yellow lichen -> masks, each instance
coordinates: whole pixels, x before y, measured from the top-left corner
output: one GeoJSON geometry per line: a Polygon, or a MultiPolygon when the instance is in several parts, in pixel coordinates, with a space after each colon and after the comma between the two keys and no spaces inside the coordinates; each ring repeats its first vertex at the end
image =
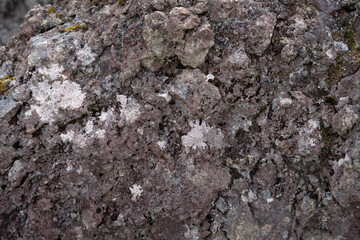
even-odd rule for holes
{"type": "Polygon", "coordinates": [[[56,10],[52,5],[49,9],[49,13],[51,14],[55,13],[56,10]]]}
{"type": "Polygon", "coordinates": [[[346,164],[345,167],[350,173],[360,172],[360,163],[356,163],[352,164],[346,164]]]}
{"type": "Polygon", "coordinates": [[[55,17],[58,18],[62,18],[64,16],[61,14],[56,14],[55,17]]]}
{"type": "Polygon", "coordinates": [[[120,6],[124,4],[126,4],[124,3],[128,0],[120,0],[119,2],[120,6]]]}
{"type": "Polygon", "coordinates": [[[64,29],[65,32],[70,32],[75,30],[82,29],[82,31],[86,31],[87,30],[87,26],[85,24],[79,25],[81,24],[78,24],[71,27],[67,28],[64,29]]]}
{"type": "Polygon", "coordinates": [[[8,90],[10,83],[10,82],[15,80],[16,78],[11,75],[7,75],[9,76],[0,79],[0,93],[4,92],[4,91],[8,90]]]}

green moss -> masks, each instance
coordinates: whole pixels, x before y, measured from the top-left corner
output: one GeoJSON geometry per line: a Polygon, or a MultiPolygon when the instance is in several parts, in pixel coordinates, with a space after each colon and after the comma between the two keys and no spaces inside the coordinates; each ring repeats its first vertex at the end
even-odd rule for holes
{"type": "Polygon", "coordinates": [[[79,25],[81,24],[79,24],[72,26],[73,27],[66,28],[62,31],[69,32],[74,31],[80,29],[84,32],[85,31],[87,30],[87,26],[85,24],[79,25]]]}
{"type": "Polygon", "coordinates": [[[340,41],[345,42],[348,46],[350,50],[359,50],[359,44],[357,43],[354,28],[352,22],[352,21],[345,26],[341,28],[337,31],[332,33],[332,36],[335,41],[340,41]]]}
{"type": "Polygon", "coordinates": [[[329,68],[329,74],[328,87],[330,88],[336,84],[337,84],[340,79],[346,74],[348,74],[348,69],[356,69],[359,67],[360,63],[360,49],[355,48],[355,49],[350,50],[341,55],[337,57],[336,62],[336,64],[329,68]]]}
{"type": "Polygon", "coordinates": [[[345,35],[344,33],[344,38],[346,42],[350,49],[356,49],[357,47],[357,43],[354,30],[352,25],[349,24],[346,28],[345,35]]]}
{"type": "Polygon", "coordinates": [[[119,2],[120,6],[121,6],[126,3],[127,0],[120,0],[119,2]]]}
{"type": "Polygon", "coordinates": [[[15,80],[16,78],[11,75],[7,75],[9,76],[0,79],[0,93],[5,92],[7,90],[8,90],[10,83],[10,82],[15,80]]]}

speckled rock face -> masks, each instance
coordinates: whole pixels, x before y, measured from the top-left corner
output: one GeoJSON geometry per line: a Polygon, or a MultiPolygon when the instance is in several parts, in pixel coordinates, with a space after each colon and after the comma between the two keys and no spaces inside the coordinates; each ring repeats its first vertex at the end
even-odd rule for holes
{"type": "Polygon", "coordinates": [[[259,1],[216,0],[212,1],[138,0],[57,0],[53,5],[37,6],[28,12],[18,34],[0,50],[0,239],[186,239],[235,240],[264,239],[269,240],[360,239],[360,5],[359,1],[291,0],[259,1]]]}
{"type": "Polygon", "coordinates": [[[1,0],[0,5],[0,46],[5,45],[11,37],[19,32],[19,26],[23,23],[25,14],[28,11],[36,5],[39,4],[44,5],[49,4],[55,1],[51,0],[1,0]]]}

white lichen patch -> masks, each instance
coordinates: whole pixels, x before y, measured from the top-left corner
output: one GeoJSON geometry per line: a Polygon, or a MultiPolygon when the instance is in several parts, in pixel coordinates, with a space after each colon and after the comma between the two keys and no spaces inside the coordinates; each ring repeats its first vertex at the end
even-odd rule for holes
{"type": "Polygon", "coordinates": [[[99,119],[100,122],[105,122],[105,124],[111,122],[111,121],[114,117],[114,109],[112,108],[107,111],[102,111],[100,116],[99,119]]]}
{"type": "Polygon", "coordinates": [[[185,239],[193,240],[197,240],[200,239],[200,234],[198,228],[196,227],[191,228],[187,225],[184,226],[188,229],[187,230],[184,234],[185,239]]]}
{"type": "Polygon", "coordinates": [[[141,186],[137,184],[134,184],[133,186],[129,188],[131,192],[132,196],[131,200],[133,201],[137,201],[138,198],[142,195],[143,191],[141,186]]]}
{"type": "Polygon", "coordinates": [[[328,58],[332,60],[334,60],[336,57],[336,53],[334,49],[333,48],[329,48],[325,53],[328,58]]]}
{"type": "Polygon", "coordinates": [[[281,98],[280,101],[280,105],[282,106],[291,105],[293,101],[289,98],[281,98]]]}
{"type": "Polygon", "coordinates": [[[104,139],[105,137],[105,133],[107,132],[103,129],[100,129],[96,131],[96,138],[100,139],[104,139]]]}
{"type": "Polygon", "coordinates": [[[209,127],[204,121],[200,124],[199,120],[197,120],[194,122],[189,121],[189,124],[192,128],[190,132],[189,131],[187,135],[181,137],[183,146],[194,149],[199,149],[197,148],[203,149],[207,147],[209,145],[210,147],[221,148],[223,143],[223,137],[224,137],[221,131],[222,130],[217,129],[214,127],[209,127]]]}
{"type": "Polygon", "coordinates": [[[85,45],[84,48],[83,48],[76,52],[76,55],[78,59],[81,62],[82,66],[86,66],[90,64],[95,61],[96,56],[97,56],[96,54],[92,52],[91,48],[87,45],[85,45]]]}
{"type": "Polygon", "coordinates": [[[35,103],[31,105],[31,110],[36,111],[40,118],[41,122],[52,123],[55,121],[56,117],[59,113],[59,109],[66,109],[73,110],[77,109],[81,107],[85,99],[85,93],[83,93],[79,84],[67,80],[62,82],[60,81],[56,81],[51,84],[46,81],[38,83],[38,85],[32,85],[30,88],[32,92],[35,103]]]}
{"type": "Polygon", "coordinates": [[[255,200],[257,199],[257,197],[255,193],[251,190],[250,189],[246,195],[245,191],[241,196],[241,200],[246,203],[250,202],[250,203],[255,200]]]}
{"type": "Polygon", "coordinates": [[[141,112],[140,110],[141,106],[139,105],[135,99],[129,98],[127,96],[123,95],[117,95],[117,101],[120,102],[121,106],[121,116],[126,122],[131,123],[135,122],[140,116],[141,112]]]}
{"type": "Polygon", "coordinates": [[[87,122],[85,128],[86,135],[87,134],[89,134],[93,131],[94,127],[94,122],[90,120],[90,121],[87,122]]]}
{"type": "Polygon", "coordinates": [[[306,155],[309,154],[311,149],[319,145],[321,141],[320,129],[320,125],[318,120],[311,119],[309,120],[308,120],[304,127],[300,129],[299,133],[299,137],[298,144],[299,151],[302,155],[306,155]]]}
{"type": "Polygon", "coordinates": [[[73,143],[76,147],[83,148],[84,148],[90,144],[96,139],[101,139],[105,138],[106,130],[102,129],[95,130],[94,122],[92,120],[88,120],[86,124],[83,133],[81,133],[81,131],[76,133],[72,130],[67,131],[65,134],[61,134],[60,136],[63,142],[68,142],[73,143]]]}
{"type": "Polygon", "coordinates": [[[334,45],[335,49],[339,52],[345,52],[349,51],[349,48],[347,44],[343,42],[336,42],[335,40],[334,45]]]}
{"type": "Polygon", "coordinates": [[[352,128],[356,122],[357,122],[359,118],[358,114],[355,113],[355,111],[349,108],[346,108],[346,113],[343,115],[342,120],[342,124],[341,131],[344,132],[352,128]]]}
{"type": "Polygon", "coordinates": [[[30,88],[32,92],[35,103],[31,105],[31,110],[36,111],[40,118],[41,122],[52,123],[55,121],[56,117],[59,113],[59,109],[64,109],[73,110],[77,109],[81,107],[85,99],[85,93],[83,93],[79,84],[67,80],[62,82],[60,81],[56,81],[51,84],[46,81],[38,83],[38,85],[32,85],[30,88]]]}
{"type": "Polygon", "coordinates": [[[65,134],[61,134],[61,136],[60,136],[63,142],[70,142],[74,144],[76,146],[80,148],[83,148],[87,146],[87,142],[86,144],[87,139],[85,135],[80,134],[76,134],[72,129],[65,134]]]}
{"type": "Polygon", "coordinates": [[[64,71],[64,67],[58,64],[53,64],[49,67],[51,68],[43,67],[37,69],[38,73],[45,77],[45,79],[52,80],[57,80],[61,79],[65,80],[66,78],[66,76],[61,73],[64,71]]]}
{"type": "Polygon", "coordinates": [[[205,136],[205,134],[208,130],[208,127],[204,121],[200,126],[198,119],[194,122],[189,122],[189,124],[192,128],[190,132],[189,131],[187,135],[181,137],[182,141],[182,144],[186,147],[192,148],[193,149],[202,148],[202,149],[207,147],[205,136]]]}
{"type": "Polygon", "coordinates": [[[16,181],[17,176],[19,172],[23,169],[23,165],[22,165],[21,161],[17,160],[15,161],[14,161],[13,165],[9,171],[8,175],[8,179],[11,183],[12,182],[16,181]]]}

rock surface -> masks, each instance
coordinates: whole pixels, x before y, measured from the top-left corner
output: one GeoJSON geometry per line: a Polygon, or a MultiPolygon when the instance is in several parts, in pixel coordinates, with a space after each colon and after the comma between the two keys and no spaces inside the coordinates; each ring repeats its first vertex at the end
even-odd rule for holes
{"type": "Polygon", "coordinates": [[[155,0],[56,0],[53,5],[37,6],[28,12],[18,34],[0,49],[0,239],[211,239],[215,240],[282,239],[360,239],[360,221],[360,5],[359,1],[291,0],[260,1],[206,0],[193,1],[155,0]]]}
{"type": "Polygon", "coordinates": [[[53,3],[53,0],[1,0],[0,5],[0,46],[5,45],[11,37],[19,32],[19,26],[23,23],[26,12],[33,8],[37,4],[41,4],[41,5],[53,3]]]}

